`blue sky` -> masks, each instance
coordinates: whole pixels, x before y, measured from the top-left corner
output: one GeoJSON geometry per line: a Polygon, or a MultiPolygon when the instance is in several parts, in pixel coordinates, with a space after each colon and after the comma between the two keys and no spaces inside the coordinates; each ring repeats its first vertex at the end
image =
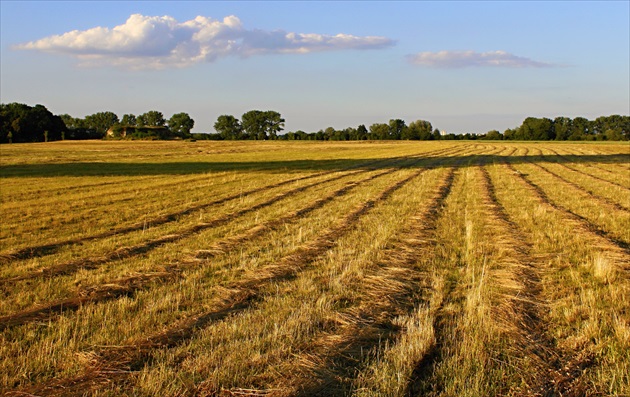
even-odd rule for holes
{"type": "Polygon", "coordinates": [[[438,129],[458,133],[517,127],[526,116],[551,117],[561,116],[594,118],[603,115],[630,114],[630,2],[626,1],[534,1],[348,2],[286,1],[174,2],[0,1],[0,102],[16,102],[45,105],[55,114],[68,113],[78,118],[107,109],[120,115],[159,109],[168,119],[173,113],[188,112],[196,121],[194,132],[212,132],[217,117],[222,114],[240,115],[251,109],[279,111],[286,120],[286,131],[353,127],[401,118],[409,122],[419,119],[428,120],[438,129]]]}

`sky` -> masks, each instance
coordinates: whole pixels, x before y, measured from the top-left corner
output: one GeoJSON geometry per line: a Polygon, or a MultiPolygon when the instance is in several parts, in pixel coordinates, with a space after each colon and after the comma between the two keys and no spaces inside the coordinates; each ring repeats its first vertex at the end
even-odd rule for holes
{"type": "Polygon", "coordinates": [[[435,128],[454,133],[480,133],[517,127],[527,117],[596,117],[613,114],[630,115],[630,1],[623,1],[302,1],[14,1],[0,0],[0,103],[44,104],[52,113],[80,117],[102,111],[138,115],[154,109],[162,112],[167,119],[175,113],[186,112],[195,120],[194,132],[212,132],[217,117],[226,113],[238,117],[250,110],[275,110],[285,118],[285,130],[312,132],[329,127],[340,129],[396,120],[429,120],[435,128]]]}

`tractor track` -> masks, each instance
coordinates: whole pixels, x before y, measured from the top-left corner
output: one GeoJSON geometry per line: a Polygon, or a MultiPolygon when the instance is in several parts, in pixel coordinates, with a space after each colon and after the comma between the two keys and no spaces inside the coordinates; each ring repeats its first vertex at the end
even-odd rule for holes
{"type": "Polygon", "coordinates": [[[401,330],[391,322],[402,312],[410,313],[418,303],[418,299],[421,294],[419,288],[426,276],[413,266],[425,255],[431,255],[431,249],[436,243],[434,236],[437,221],[441,215],[444,202],[450,193],[456,173],[456,168],[451,168],[435,188],[432,196],[424,209],[411,218],[409,224],[404,226],[400,237],[386,249],[392,253],[386,263],[378,264],[378,269],[365,277],[358,288],[366,290],[365,299],[342,316],[345,323],[316,340],[303,355],[295,358],[298,362],[310,364],[291,378],[283,379],[283,384],[289,384],[289,394],[298,396],[327,395],[331,396],[344,395],[351,389],[357,363],[361,356],[388,340],[393,340],[401,330]]]}
{"type": "Polygon", "coordinates": [[[542,294],[541,277],[538,270],[544,266],[532,252],[533,238],[514,222],[496,196],[496,190],[489,173],[485,167],[482,169],[484,202],[491,220],[495,226],[497,241],[501,241],[502,248],[508,252],[515,262],[508,266],[525,288],[512,296],[511,300],[523,317],[509,319],[515,322],[514,326],[523,331],[517,343],[528,355],[536,357],[536,372],[525,374],[526,383],[525,390],[516,390],[520,395],[549,397],[556,396],[577,396],[581,391],[580,376],[585,368],[593,364],[593,357],[589,355],[581,355],[576,352],[563,352],[557,349],[555,342],[548,335],[545,318],[546,312],[542,310],[546,305],[542,294]]]}

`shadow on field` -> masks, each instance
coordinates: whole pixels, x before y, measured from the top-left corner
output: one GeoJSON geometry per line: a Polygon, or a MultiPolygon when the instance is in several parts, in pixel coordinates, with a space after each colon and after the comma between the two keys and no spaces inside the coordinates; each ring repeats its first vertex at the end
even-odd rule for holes
{"type": "Polygon", "coordinates": [[[67,176],[126,176],[199,174],[226,171],[259,171],[273,173],[281,173],[305,171],[329,171],[364,168],[376,169],[397,166],[411,168],[431,166],[472,165],[500,163],[508,162],[514,164],[528,162],[569,163],[630,163],[630,155],[622,154],[613,154],[609,155],[564,155],[518,156],[482,155],[414,157],[408,158],[419,160],[411,164],[399,164],[404,158],[399,157],[388,159],[350,159],[304,160],[253,162],[185,162],[139,163],[82,162],[43,164],[25,164],[0,166],[0,177],[44,177],[67,176]]]}

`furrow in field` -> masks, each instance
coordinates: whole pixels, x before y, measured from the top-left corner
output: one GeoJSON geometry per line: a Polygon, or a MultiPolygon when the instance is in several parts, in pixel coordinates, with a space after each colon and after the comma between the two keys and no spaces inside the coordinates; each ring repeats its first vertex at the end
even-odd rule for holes
{"type": "MultiPolygon", "coordinates": [[[[183,178],[174,182],[171,177],[167,179],[156,177],[152,177],[148,182],[155,180],[152,184],[139,187],[137,185],[145,182],[145,179],[139,179],[120,181],[115,184],[121,184],[126,183],[127,185],[112,191],[105,189],[94,189],[90,192],[77,192],[81,200],[88,200],[92,202],[96,199],[105,198],[111,199],[112,204],[129,201],[129,195],[137,192],[167,188],[171,189],[192,184],[198,182],[207,181],[210,177],[215,175],[207,174],[203,176],[183,178]]],[[[52,190],[45,192],[28,193],[28,199],[16,197],[12,198],[12,201],[21,207],[28,205],[40,205],[43,198],[47,199],[46,203],[50,205],[59,201],[67,202],[77,198],[71,193],[65,192],[68,190],[79,190],[79,187],[70,186],[64,189],[52,190]]],[[[87,185],[90,187],[98,188],[110,185],[114,183],[108,183],[106,184],[97,184],[87,185]]]]}
{"type": "Polygon", "coordinates": [[[607,231],[592,223],[584,217],[552,201],[541,187],[533,182],[525,175],[514,168],[510,163],[504,164],[512,174],[517,176],[521,182],[525,184],[538,198],[541,203],[554,209],[562,213],[568,218],[574,221],[579,228],[586,232],[592,233],[598,236],[606,242],[603,243],[614,249],[618,253],[625,255],[630,254],[630,244],[611,235],[607,231]]]}
{"type": "MultiPolygon", "coordinates": [[[[441,216],[444,203],[450,193],[456,173],[456,168],[451,168],[437,185],[429,201],[420,212],[412,217],[401,233],[387,250],[390,254],[386,262],[378,265],[377,270],[366,274],[359,285],[348,287],[366,290],[362,294],[363,300],[347,312],[339,315],[344,321],[334,332],[328,332],[310,345],[307,351],[293,359],[298,362],[299,369],[286,374],[282,382],[285,394],[305,396],[310,395],[343,395],[351,388],[357,374],[357,364],[363,356],[387,341],[394,341],[402,329],[395,324],[395,319],[402,313],[410,314],[414,311],[414,307],[422,303],[418,300],[423,293],[419,290],[429,277],[424,269],[417,267],[418,262],[426,256],[431,256],[432,248],[437,243],[434,236],[437,220],[441,216]]],[[[426,346],[427,351],[415,353],[419,356],[427,355],[433,346],[426,346]]],[[[409,361],[422,357],[408,357],[409,361]]],[[[412,368],[406,368],[411,372],[412,368]]]]}
{"type": "MultiPolygon", "coordinates": [[[[618,175],[613,172],[604,168],[598,167],[596,164],[584,162],[579,164],[586,166],[588,168],[595,168],[599,170],[598,173],[601,175],[598,175],[586,172],[583,170],[566,164],[573,162],[568,158],[552,149],[548,149],[556,156],[565,161],[566,162],[562,162],[554,161],[559,165],[571,171],[576,172],[580,174],[589,178],[595,179],[626,190],[630,190],[630,188],[627,186],[602,177],[601,174],[601,170],[614,175],[618,175]]],[[[630,161],[630,156],[627,160],[630,161]]]]}
{"type": "MultiPolygon", "coordinates": [[[[94,183],[88,183],[77,185],[73,185],[62,187],[44,188],[28,190],[24,190],[18,193],[11,194],[10,196],[3,196],[3,200],[8,199],[7,201],[16,201],[30,198],[32,197],[45,196],[53,194],[57,192],[64,192],[85,189],[101,188],[107,186],[120,185],[129,183],[129,179],[127,178],[121,180],[104,182],[94,183]]],[[[151,177],[138,178],[136,181],[144,182],[160,178],[159,176],[149,176],[151,177]]]]}
{"type": "Polygon", "coordinates": [[[43,245],[27,247],[13,252],[0,253],[0,260],[8,261],[38,257],[54,253],[62,247],[66,246],[128,233],[135,231],[143,230],[148,223],[153,227],[176,221],[180,217],[187,215],[197,211],[238,199],[243,196],[263,192],[292,183],[311,179],[320,176],[335,173],[333,172],[325,172],[291,179],[249,190],[241,193],[235,194],[215,200],[185,208],[181,210],[153,218],[147,221],[141,222],[104,232],[88,236],[84,236],[43,245]]]}
{"type": "Polygon", "coordinates": [[[532,351],[546,363],[536,371],[521,371],[524,375],[524,387],[513,389],[507,395],[542,396],[571,396],[616,394],[612,392],[626,385],[629,377],[618,374],[625,372],[619,366],[628,356],[620,346],[627,345],[627,336],[617,330],[628,322],[627,310],[619,302],[627,301],[629,290],[627,280],[623,275],[624,269],[630,270],[630,258],[626,252],[586,228],[582,222],[543,200],[536,190],[512,174],[508,166],[493,170],[493,179],[501,185],[497,195],[506,202],[506,211],[528,242],[529,257],[543,259],[536,266],[541,277],[542,290],[544,337],[539,344],[543,351],[532,351]]]}
{"type": "Polygon", "coordinates": [[[547,166],[543,166],[541,163],[531,162],[529,163],[546,173],[586,195],[592,200],[597,202],[603,206],[619,211],[629,211],[630,209],[620,204],[598,194],[574,182],[551,170],[547,166]]]}
{"type": "MultiPolygon", "coordinates": [[[[594,150],[586,151],[580,148],[570,147],[572,150],[569,155],[582,156],[587,155],[604,156],[612,154],[610,151],[606,152],[601,150],[596,151],[594,150]]],[[[614,167],[619,168],[625,171],[630,169],[630,159],[623,162],[609,163],[606,165],[611,165],[614,167]]],[[[610,173],[614,171],[605,168],[602,168],[602,164],[599,162],[594,162],[592,163],[583,163],[584,167],[589,167],[596,168],[610,173]]],[[[630,155],[626,147],[626,156],[630,155]]],[[[613,154],[619,154],[621,153],[615,152],[613,154]]],[[[566,152],[570,149],[565,148],[566,152]]]]}
{"type": "Polygon", "coordinates": [[[572,388],[582,367],[589,363],[577,359],[577,354],[568,355],[558,350],[555,343],[548,335],[545,318],[545,303],[542,294],[541,278],[539,271],[543,266],[532,253],[532,238],[513,221],[497,197],[495,187],[487,169],[482,169],[484,183],[482,187],[489,218],[493,225],[495,240],[500,249],[509,255],[504,261],[508,274],[506,278],[514,277],[514,281],[521,283],[523,287],[514,289],[506,296],[517,311],[505,311],[512,314],[510,320],[515,330],[521,330],[520,335],[516,335],[515,344],[525,357],[530,357],[534,371],[525,371],[522,377],[526,380],[524,388],[517,391],[522,394],[534,396],[561,395],[574,395],[572,388]]]}
{"type": "Polygon", "coordinates": [[[87,258],[82,258],[25,274],[21,276],[0,280],[0,286],[12,282],[31,279],[39,277],[51,277],[73,273],[80,269],[91,269],[114,260],[118,260],[144,254],[162,245],[178,241],[205,230],[226,224],[246,214],[262,209],[313,187],[338,180],[357,173],[338,175],[324,180],[314,182],[310,184],[298,187],[277,195],[270,199],[256,205],[218,217],[208,222],[201,223],[185,229],[175,234],[171,234],[152,239],[133,246],[122,247],[99,257],[87,258]]]}
{"type": "Polygon", "coordinates": [[[207,249],[198,251],[195,259],[181,263],[174,263],[166,266],[167,271],[155,272],[126,277],[94,286],[82,288],[77,295],[45,304],[0,318],[0,330],[34,321],[48,321],[58,314],[75,310],[88,303],[96,303],[131,295],[137,291],[144,288],[150,283],[157,281],[163,282],[177,278],[181,271],[199,264],[201,258],[205,259],[221,254],[246,242],[259,237],[270,231],[274,230],[287,223],[295,221],[322,207],[335,199],[344,195],[359,186],[380,177],[398,171],[395,169],[385,171],[375,174],[356,182],[352,182],[326,196],[316,200],[307,206],[287,214],[282,217],[270,220],[253,227],[239,235],[227,237],[217,242],[207,249]]]}
{"type": "Polygon", "coordinates": [[[78,378],[57,380],[45,385],[38,385],[27,393],[40,395],[75,396],[84,394],[89,387],[97,387],[102,383],[109,383],[124,379],[131,370],[142,367],[150,360],[152,349],[173,347],[179,345],[192,337],[197,329],[203,328],[218,320],[249,307],[257,298],[261,287],[271,282],[278,282],[293,277],[308,266],[313,261],[335,245],[338,238],[346,233],[366,214],[376,205],[386,200],[396,191],[424,172],[420,170],[391,185],[376,196],[364,202],[333,226],[321,234],[314,240],[301,246],[293,252],[275,263],[245,274],[239,281],[218,289],[216,302],[211,310],[193,317],[185,319],[165,331],[160,332],[129,345],[114,349],[103,351],[96,363],[86,369],[86,373],[78,378]]]}
{"type": "MultiPolygon", "coordinates": [[[[420,261],[428,261],[434,255],[436,223],[442,214],[445,201],[450,193],[456,173],[453,167],[437,186],[424,211],[413,217],[403,230],[402,235],[388,251],[389,260],[380,266],[376,272],[367,274],[360,285],[347,287],[351,289],[365,289],[365,300],[342,315],[343,325],[311,344],[306,352],[296,358],[299,368],[298,373],[281,381],[282,386],[288,383],[293,386],[282,394],[297,395],[346,395],[358,381],[362,390],[383,387],[370,380],[375,376],[388,378],[388,369],[371,367],[362,374],[357,372],[365,355],[387,343],[399,344],[397,352],[404,352],[406,364],[403,369],[397,367],[395,377],[401,381],[396,386],[399,391],[404,387],[402,379],[407,379],[417,376],[416,371],[430,365],[435,358],[435,339],[427,335],[413,334],[400,336],[402,329],[398,321],[404,321],[403,327],[414,329],[422,326],[435,311],[435,307],[429,309],[422,307],[415,311],[414,306],[427,304],[419,301],[420,289],[427,289],[428,269],[421,269],[420,261]],[[408,313],[404,316],[399,316],[400,312],[408,313]]],[[[470,162],[490,161],[490,154],[480,154],[470,162]]],[[[394,357],[392,366],[400,365],[398,360],[394,357]]],[[[500,154],[505,148],[492,148],[500,154]]],[[[396,395],[392,389],[387,394],[396,395]]],[[[294,373],[294,369],[282,372],[294,373]]]]}
{"type": "Polygon", "coordinates": [[[571,379],[561,377],[561,370],[573,370],[571,360],[555,360],[559,355],[555,350],[553,342],[546,336],[545,323],[541,318],[540,279],[536,257],[532,259],[529,242],[520,229],[509,217],[496,195],[494,187],[486,168],[470,168],[467,172],[469,185],[463,189],[467,196],[465,208],[465,239],[455,247],[462,264],[448,271],[443,288],[443,297],[435,313],[434,328],[436,347],[419,365],[413,375],[405,395],[477,395],[481,391],[490,395],[502,395],[512,388],[510,395],[548,395],[536,393],[549,391],[550,384],[536,384],[537,380],[553,377],[555,390],[570,390],[565,385],[572,384],[571,379]],[[547,363],[554,360],[556,366],[548,367],[547,363]]]}
{"type": "MultiPolygon", "coordinates": [[[[273,184],[252,189],[208,202],[199,204],[192,206],[147,220],[100,233],[44,244],[27,247],[17,250],[8,252],[0,253],[0,263],[6,263],[16,260],[33,258],[53,254],[63,247],[67,246],[129,233],[145,229],[148,225],[152,227],[163,225],[175,221],[180,217],[188,215],[197,211],[207,209],[234,200],[240,199],[241,197],[263,192],[292,183],[335,173],[336,171],[328,171],[315,174],[283,181],[273,184]]],[[[363,167],[367,169],[378,168],[378,163],[389,163],[393,159],[382,159],[350,167],[346,170],[363,167]]],[[[452,152],[455,148],[448,148],[440,150],[424,153],[417,157],[421,158],[425,156],[430,157],[452,152]]],[[[410,157],[398,157],[393,160],[402,160],[407,159],[410,157]]]]}
{"type": "MultiPolygon", "coordinates": [[[[417,358],[413,364],[411,374],[403,382],[402,390],[397,392],[396,396],[438,395],[444,386],[441,381],[434,380],[436,369],[443,364],[448,356],[452,353],[453,347],[448,344],[458,343],[452,340],[454,336],[453,325],[463,320],[462,315],[465,297],[463,289],[465,283],[462,279],[462,269],[465,261],[464,252],[466,243],[463,230],[466,226],[461,214],[467,210],[464,194],[468,189],[466,183],[465,168],[455,180],[452,188],[453,194],[445,200],[442,210],[443,214],[437,219],[434,233],[436,242],[431,256],[422,261],[432,276],[430,301],[425,314],[430,322],[433,342],[427,352],[417,358]],[[428,389],[427,384],[432,384],[428,389]]],[[[386,396],[389,391],[383,391],[386,396]]],[[[403,350],[398,354],[404,354],[403,350]]],[[[356,395],[362,396],[361,392],[356,395]]]]}

